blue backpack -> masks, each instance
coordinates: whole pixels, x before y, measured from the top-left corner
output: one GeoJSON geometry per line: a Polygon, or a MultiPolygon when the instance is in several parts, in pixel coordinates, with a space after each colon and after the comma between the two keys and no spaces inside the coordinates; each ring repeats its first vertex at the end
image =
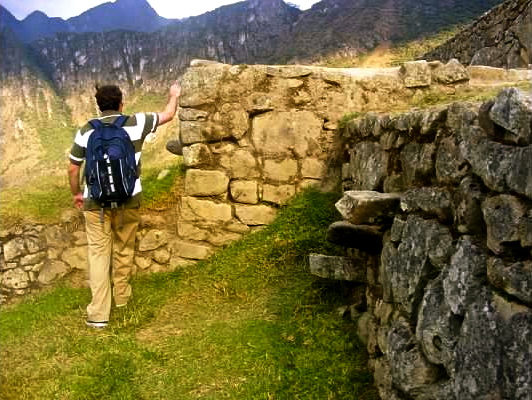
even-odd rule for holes
{"type": "Polygon", "coordinates": [[[88,186],[89,197],[100,204],[102,208],[109,207],[114,208],[122,204],[132,196],[138,174],[134,146],[123,126],[128,117],[121,114],[113,123],[104,123],[97,118],[88,122],[95,130],[89,135],[86,151],[85,179],[88,186]]]}

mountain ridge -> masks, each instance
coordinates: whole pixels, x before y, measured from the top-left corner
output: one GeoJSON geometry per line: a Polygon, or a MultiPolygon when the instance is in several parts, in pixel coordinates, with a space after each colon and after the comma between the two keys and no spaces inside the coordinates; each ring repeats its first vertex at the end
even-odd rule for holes
{"type": "Polygon", "coordinates": [[[23,19],[19,20],[6,8],[0,4],[0,24],[13,30],[23,42],[28,43],[40,39],[53,36],[58,33],[73,32],[77,33],[92,32],[104,32],[114,30],[129,30],[145,32],[152,32],[178,20],[169,19],[159,16],[146,0],[117,0],[113,2],[107,2],[91,8],[76,16],[65,19],[58,17],[48,17],[43,11],[35,10],[23,19]]]}

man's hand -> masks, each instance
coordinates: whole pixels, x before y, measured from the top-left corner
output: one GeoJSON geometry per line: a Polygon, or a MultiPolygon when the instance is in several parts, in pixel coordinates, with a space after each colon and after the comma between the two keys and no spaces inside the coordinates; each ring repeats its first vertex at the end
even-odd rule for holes
{"type": "Polygon", "coordinates": [[[181,94],[181,87],[178,81],[176,81],[171,85],[169,93],[170,97],[179,97],[181,94]]]}
{"type": "Polygon", "coordinates": [[[164,111],[158,113],[159,121],[159,125],[162,125],[172,120],[176,113],[179,98],[181,94],[181,86],[176,80],[171,86],[169,92],[169,98],[166,106],[164,111]]]}
{"type": "Polygon", "coordinates": [[[84,201],[83,193],[79,192],[79,193],[73,195],[73,201],[74,205],[77,209],[81,210],[83,209],[84,201]]]}

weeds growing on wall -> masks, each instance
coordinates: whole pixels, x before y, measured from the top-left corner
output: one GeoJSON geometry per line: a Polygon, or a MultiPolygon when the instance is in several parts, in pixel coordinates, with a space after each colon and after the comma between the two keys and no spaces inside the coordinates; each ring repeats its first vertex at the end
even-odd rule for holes
{"type": "Polygon", "coordinates": [[[64,286],[0,311],[0,356],[2,360],[0,398],[13,400],[22,399],[154,399],[353,399],[366,400],[378,398],[368,371],[365,351],[355,334],[355,322],[341,319],[336,309],[346,303],[347,284],[321,280],[308,273],[307,257],[309,253],[335,254],[342,250],[325,242],[326,226],[339,218],[334,208],[337,195],[309,191],[293,200],[281,213],[273,224],[234,243],[200,264],[181,267],[174,272],[154,274],[134,279],[134,301],[125,309],[113,310],[109,327],[103,331],[84,327],[84,309],[89,299],[88,289],[75,289],[64,286]]]}

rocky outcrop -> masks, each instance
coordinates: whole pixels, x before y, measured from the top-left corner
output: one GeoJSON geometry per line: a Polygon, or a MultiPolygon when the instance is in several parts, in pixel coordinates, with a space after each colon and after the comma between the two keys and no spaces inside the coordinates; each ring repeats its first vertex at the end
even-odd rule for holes
{"type": "MultiPolygon", "coordinates": [[[[502,90],[494,99],[481,104],[457,103],[445,107],[396,115],[370,114],[347,123],[339,130],[349,157],[343,168],[344,197],[336,204],[344,220],[329,227],[334,230],[347,224],[364,221],[381,233],[382,250],[374,263],[374,246],[367,246],[359,231],[342,228],[343,236],[328,235],[329,239],[348,248],[359,248],[356,258],[343,257],[342,262],[323,262],[317,254],[310,257],[311,271],[322,277],[365,281],[360,272],[366,271],[366,311],[356,313],[360,334],[367,346],[376,383],[382,399],[432,399],[437,400],[532,399],[532,243],[531,239],[532,191],[531,137],[532,109],[529,94],[511,88],[502,90]],[[386,168],[361,168],[360,160],[367,160],[377,157],[386,168]],[[389,197],[400,197],[400,205],[390,209],[389,197]],[[393,222],[380,216],[394,213],[393,222]],[[364,215],[363,220],[352,220],[355,215],[364,215]],[[374,179],[359,179],[369,175],[374,179]]],[[[376,240],[371,232],[365,239],[376,240]]]]}
{"type": "Polygon", "coordinates": [[[447,60],[455,58],[465,65],[486,65],[494,67],[515,68],[528,68],[532,61],[532,2],[528,0],[509,0],[494,8],[447,42],[423,56],[428,60],[447,60]]]}

